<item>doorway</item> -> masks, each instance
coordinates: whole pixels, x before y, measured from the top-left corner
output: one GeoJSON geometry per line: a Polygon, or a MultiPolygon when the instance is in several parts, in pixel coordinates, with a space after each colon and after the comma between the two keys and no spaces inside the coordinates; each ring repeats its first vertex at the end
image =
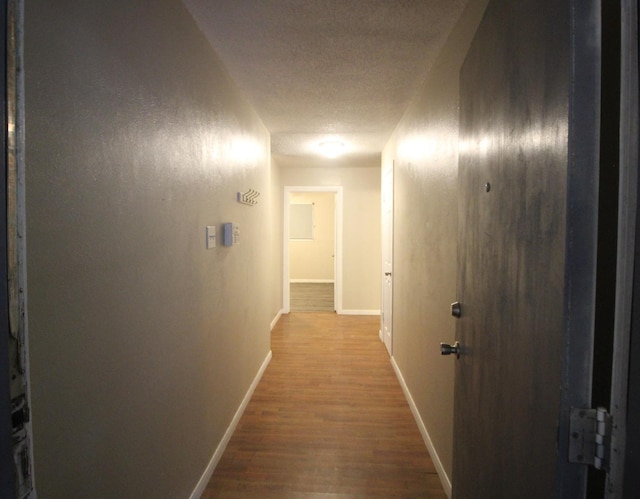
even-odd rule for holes
{"type": "Polygon", "coordinates": [[[283,259],[283,313],[294,311],[330,310],[341,314],[342,307],[342,187],[300,186],[284,186],[283,259]]]}
{"type": "Polygon", "coordinates": [[[290,309],[294,312],[326,311],[335,312],[334,298],[335,268],[335,194],[331,192],[291,192],[290,197],[290,236],[289,240],[290,294],[290,309]]]}

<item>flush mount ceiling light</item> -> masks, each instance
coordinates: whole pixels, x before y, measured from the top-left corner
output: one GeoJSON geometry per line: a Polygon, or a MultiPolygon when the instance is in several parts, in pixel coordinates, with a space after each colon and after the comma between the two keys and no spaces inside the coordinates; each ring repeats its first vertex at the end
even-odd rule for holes
{"type": "Polygon", "coordinates": [[[319,144],[322,152],[326,157],[331,158],[335,158],[342,154],[344,150],[344,143],[340,141],[336,140],[331,140],[327,141],[324,141],[319,144]]]}

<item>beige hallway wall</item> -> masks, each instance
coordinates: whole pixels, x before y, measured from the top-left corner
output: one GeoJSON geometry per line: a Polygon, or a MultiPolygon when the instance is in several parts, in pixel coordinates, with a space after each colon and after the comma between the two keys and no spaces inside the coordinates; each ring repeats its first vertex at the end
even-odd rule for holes
{"type": "Polygon", "coordinates": [[[29,335],[36,484],[39,497],[52,499],[85,498],[190,497],[270,348],[269,323],[278,309],[265,298],[273,295],[271,271],[281,264],[273,254],[281,239],[272,239],[271,182],[278,182],[277,172],[270,178],[269,134],[252,108],[246,103],[184,6],[177,0],[153,0],[58,2],[37,0],[25,2],[26,168],[29,335]],[[237,222],[241,230],[240,246],[221,247],[220,223],[237,222]],[[236,193],[251,188],[262,192],[256,207],[236,203],[236,193]],[[205,249],[205,226],[218,227],[218,248],[205,249]]]}
{"type": "Polygon", "coordinates": [[[383,152],[383,162],[387,164],[395,160],[394,215],[393,318],[393,354],[436,452],[435,456],[448,481],[451,477],[452,463],[454,365],[452,358],[440,356],[439,343],[455,341],[455,321],[450,314],[450,303],[456,300],[457,259],[457,202],[459,70],[487,3],[483,1],[471,2],[465,11],[432,69],[421,93],[413,102],[383,152]]]}
{"type": "Polygon", "coordinates": [[[284,251],[283,244],[283,200],[281,174],[281,170],[277,161],[272,156],[271,160],[270,177],[270,188],[268,205],[269,209],[269,223],[270,241],[269,243],[270,255],[269,259],[270,265],[268,272],[269,291],[267,300],[271,319],[271,327],[275,326],[275,322],[279,317],[283,307],[283,260],[282,256],[284,251]]]}

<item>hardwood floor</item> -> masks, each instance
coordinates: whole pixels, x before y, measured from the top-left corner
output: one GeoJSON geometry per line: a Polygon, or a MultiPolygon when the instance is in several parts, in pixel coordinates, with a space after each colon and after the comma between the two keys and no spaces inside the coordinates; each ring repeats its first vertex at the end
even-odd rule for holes
{"type": "Polygon", "coordinates": [[[384,348],[378,337],[379,317],[343,316],[332,313],[292,313],[282,317],[272,333],[272,359],[201,498],[363,498],[367,497],[446,498],[438,477],[384,348]]]}
{"type": "Polygon", "coordinates": [[[309,311],[334,311],[334,283],[290,283],[290,308],[291,312],[309,311]]]}

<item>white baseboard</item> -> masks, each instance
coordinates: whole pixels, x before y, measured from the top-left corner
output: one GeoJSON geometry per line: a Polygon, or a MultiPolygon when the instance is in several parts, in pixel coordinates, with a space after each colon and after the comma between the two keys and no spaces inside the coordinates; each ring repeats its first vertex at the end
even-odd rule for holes
{"type": "Polygon", "coordinates": [[[244,398],[240,406],[237,410],[231,422],[198,483],[191,495],[189,499],[199,499],[204,491],[217,465],[221,458],[232,435],[236,428],[243,413],[251,398],[253,393],[264,373],[272,357],[272,352],[269,351],[244,398]]]}
{"type": "Polygon", "coordinates": [[[360,310],[348,309],[344,309],[340,311],[340,314],[345,315],[380,315],[380,310],[360,310]]]}
{"type": "Polygon", "coordinates": [[[332,279],[290,279],[289,282],[292,283],[333,283],[336,282],[332,279]]]}
{"type": "Polygon", "coordinates": [[[270,324],[270,331],[272,331],[276,325],[282,315],[283,311],[282,308],[276,315],[270,324]]]}
{"type": "Polygon", "coordinates": [[[435,467],[447,496],[451,499],[452,493],[452,485],[450,479],[446,473],[440,459],[417,408],[400,370],[394,358],[391,356],[391,363],[405,395],[427,448],[435,467]]]}

